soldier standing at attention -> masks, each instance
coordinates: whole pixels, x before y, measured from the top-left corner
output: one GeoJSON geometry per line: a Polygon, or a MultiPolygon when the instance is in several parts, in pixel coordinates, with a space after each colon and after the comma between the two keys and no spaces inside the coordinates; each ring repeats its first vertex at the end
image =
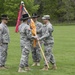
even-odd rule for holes
{"type": "MultiPolygon", "coordinates": [[[[34,64],[33,62],[32,66],[40,66],[41,55],[40,54],[40,49],[38,45],[38,42],[35,48],[33,46],[32,49],[32,56],[34,64]]],[[[37,21],[37,20],[39,16],[35,13],[33,13],[32,16],[32,18],[36,26],[36,31],[37,33],[39,29],[40,30],[42,28],[43,24],[42,23],[37,21]]],[[[39,33],[36,34],[40,37],[41,37],[41,34],[39,33]]]]}
{"type": "Polygon", "coordinates": [[[7,15],[2,15],[1,18],[0,31],[0,68],[2,69],[6,69],[5,64],[7,57],[8,44],[10,40],[9,35],[9,30],[6,24],[8,23],[8,19],[9,19],[7,15]]]}
{"type": "Polygon", "coordinates": [[[24,14],[24,16],[23,14],[21,19],[23,22],[19,27],[20,38],[20,42],[22,53],[20,61],[19,69],[18,72],[25,72],[30,70],[28,63],[29,51],[30,53],[31,45],[31,40],[32,36],[30,27],[27,23],[29,18],[28,14],[24,14]],[[25,67],[25,71],[24,69],[25,67]]]}
{"type": "MultiPolygon", "coordinates": [[[[52,69],[57,69],[56,64],[52,50],[54,42],[53,36],[52,35],[53,31],[53,27],[49,20],[50,20],[50,16],[48,15],[44,15],[42,18],[44,25],[41,31],[40,29],[40,32],[42,32],[42,37],[41,37],[37,40],[43,40],[44,44],[44,47],[45,51],[44,49],[45,56],[47,60],[48,64],[50,62],[52,65],[52,69]]],[[[44,68],[41,70],[48,70],[48,68],[45,62],[44,68]]]]}

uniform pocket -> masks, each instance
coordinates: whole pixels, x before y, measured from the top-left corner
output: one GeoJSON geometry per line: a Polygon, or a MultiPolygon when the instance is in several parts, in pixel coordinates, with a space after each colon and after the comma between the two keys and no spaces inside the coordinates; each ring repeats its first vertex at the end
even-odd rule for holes
{"type": "Polygon", "coordinates": [[[9,43],[9,36],[6,34],[4,34],[3,37],[3,43],[9,43]]]}

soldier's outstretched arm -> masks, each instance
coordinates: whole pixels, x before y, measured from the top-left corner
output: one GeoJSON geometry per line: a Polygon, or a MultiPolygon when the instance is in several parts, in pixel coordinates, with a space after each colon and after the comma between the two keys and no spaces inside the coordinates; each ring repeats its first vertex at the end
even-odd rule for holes
{"type": "Polygon", "coordinates": [[[49,37],[50,33],[49,35],[48,29],[43,36],[38,39],[41,40],[42,40],[48,37],[49,37]]]}

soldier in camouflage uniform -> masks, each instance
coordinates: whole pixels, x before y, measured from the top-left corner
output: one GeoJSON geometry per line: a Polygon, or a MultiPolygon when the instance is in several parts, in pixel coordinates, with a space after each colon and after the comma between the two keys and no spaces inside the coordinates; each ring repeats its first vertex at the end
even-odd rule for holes
{"type": "Polygon", "coordinates": [[[21,19],[23,22],[19,27],[20,37],[20,41],[22,52],[20,63],[18,72],[24,72],[30,70],[28,63],[29,51],[30,53],[31,45],[31,40],[32,36],[30,27],[27,23],[27,22],[29,18],[28,14],[24,14],[24,16],[23,14],[21,19]],[[25,70],[22,69],[26,68],[25,69],[25,70]]]}
{"type": "MultiPolygon", "coordinates": [[[[52,50],[54,42],[53,35],[52,37],[53,27],[49,20],[50,20],[50,16],[49,15],[45,15],[42,17],[43,23],[44,21],[44,25],[43,28],[39,31],[42,32],[42,37],[41,37],[37,40],[43,40],[44,42],[44,47],[45,51],[44,49],[45,56],[47,60],[48,64],[50,62],[53,66],[52,65],[52,69],[57,69],[56,64],[52,50]]],[[[41,70],[48,70],[48,68],[45,62],[44,68],[41,70]]]]}
{"type": "Polygon", "coordinates": [[[9,19],[7,15],[2,15],[1,18],[0,31],[0,68],[6,68],[5,65],[5,64],[7,57],[7,53],[9,40],[9,32],[8,28],[6,24],[8,23],[8,19],[9,19]]]}
{"type": "MultiPolygon", "coordinates": [[[[32,56],[34,64],[33,62],[32,66],[40,66],[41,55],[40,54],[40,49],[38,44],[37,42],[36,48],[32,47],[32,56]]],[[[42,23],[37,21],[37,20],[39,16],[35,13],[33,13],[32,16],[32,18],[35,23],[36,27],[36,29],[37,33],[39,29],[40,30],[42,27],[43,26],[42,23]]],[[[41,34],[39,33],[36,34],[40,37],[41,37],[41,34]]]]}

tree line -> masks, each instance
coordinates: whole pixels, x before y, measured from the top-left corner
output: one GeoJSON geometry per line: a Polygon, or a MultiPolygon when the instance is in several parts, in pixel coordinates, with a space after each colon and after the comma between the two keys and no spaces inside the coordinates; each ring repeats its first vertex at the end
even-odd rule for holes
{"type": "Polygon", "coordinates": [[[37,4],[38,1],[40,1],[40,8],[38,12],[40,13],[41,11],[41,14],[50,14],[52,20],[56,20],[60,22],[69,21],[74,21],[75,19],[75,0],[35,0],[37,4]]]}
{"type": "MultiPolygon", "coordinates": [[[[65,21],[69,22],[70,21],[74,21],[75,19],[75,0],[23,0],[27,9],[30,14],[31,14],[35,12],[37,12],[40,16],[41,14],[41,16],[45,14],[49,14],[51,18],[52,21],[65,22],[65,21]]],[[[10,19],[10,23],[12,23],[12,25],[15,25],[18,14],[19,8],[21,1],[22,0],[0,0],[0,15],[3,14],[8,14],[8,15],[10,19]]]]}

